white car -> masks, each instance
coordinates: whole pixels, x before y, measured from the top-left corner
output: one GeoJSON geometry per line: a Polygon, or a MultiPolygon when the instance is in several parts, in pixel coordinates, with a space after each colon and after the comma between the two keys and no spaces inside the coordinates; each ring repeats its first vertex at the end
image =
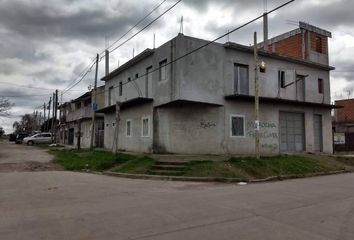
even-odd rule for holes
{"type": "Polygon", "coordinates": [[[50,143],[52,142],[51,135],[52,137],[51,133],[38,133],[32,136],[28,137],[27,137],[23,139],[23,144],[31,145],[41,143],[50,143]]]}

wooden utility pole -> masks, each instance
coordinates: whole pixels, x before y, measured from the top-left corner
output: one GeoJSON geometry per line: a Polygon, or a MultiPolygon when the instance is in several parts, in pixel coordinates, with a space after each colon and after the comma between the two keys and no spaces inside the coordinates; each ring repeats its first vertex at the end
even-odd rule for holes
{"type": "Polygon", "coordinates": [[[43,113],[43,130],[45,133],[46,129],[46,105],[44,102],[43,109],[44,112],[43,113]]]}
{"type": "Polygon", "coordinates": [[[254,51],[255,71],[255,150],[256,158],[259,159],[260,157],[260,131],[259,112],[259,68],[260,70],[258,57],[257,38],[257,32],[254,32],[254,51]]]}
{"type": "Polygon", "coordinates": [[[55,95],[55,104],[54,111],[55,109],[54,118],[54,134],[53,139],[54,137],[54,143],[56,143],[57,128],[56,123],[57,125],[57,117],[58,101],[58,90],[56,90],[55,95]]]}
{"type": "Polygon", "coordinates": [[[95,75],[94,88],[91,92],[92,112],[92,119],[91,132],[91,136],[90,149],[92,150],[94,146],[95,132],[95,126],[97,102],[97,84],[98,72],[99,54],[97,54],[96,59],[96,66],[95,75]]]}
{"type": "Polygon", "coordinates": [[[48,108],[48,117],[46,125],[46,132],[50,131],[49,130],[49,124],[50,118],[50,114],[51,106],[52,98],[51,96],[49,101],[48,108]]]}
{"type": "Polygon", "coordinates": [[[120,118],[120,103],[118,100],[116,103],[116,127],[115,132],[113,145],[112,147],[115,153],[118,153],[119,143],[119,134],[120,118]]]}
{"type": "Polygon", "coordinates": [[[53,144],[54,130],[54,119],[55,113],[54,115],[55,109],[55,101],[56,103],[55,97],[55,93],[53,93],[52,104],[52,117],[51,132],[51,137],[52,135],[51,139],[53,144]]]}

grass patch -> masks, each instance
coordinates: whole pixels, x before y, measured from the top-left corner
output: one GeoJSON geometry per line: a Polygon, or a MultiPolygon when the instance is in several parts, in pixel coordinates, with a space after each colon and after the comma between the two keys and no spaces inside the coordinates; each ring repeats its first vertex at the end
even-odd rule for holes
{"type": "Polygon", "coordinates": [[[336,157],[336,160],[340,162],[350,166],[354,166],[354,157],[336,157]]]}
{"type": "Polygon", "coordinates": [[[254,158],[231,158],[229,161],[233,166],[245,172],[254,178],[264,178],[272,176],[289,175],[302,175],[323,172],[327,172],[339,170],[343,170],[339,166],[331,164],[324,160],[319,160],[306,157],[302,156],[276,156],[274,157],[264,157],[258,160],[254,158]]]}
{"type": "Polygon", "coordinates": [[[50,152],[55,155],[54,162],[63,166],[67,170],[78,170],[87,169],[95,171],[102,171],[107,170],[119,164],[122,164],[135,159],[137,157],[131,155],[119,153],[120,154],[114,154],[110,152],[104,151],[75,150],[51,150],[50,152]]]}
{"type": "Polygon", "coordinates": [[[228,162],[226,161],[219,161],[217,162],[208,160],[206,161],[195,161],[189,162],[184,173],[184,176],[206,177],[214,177],[235,178],[245,178],[245,174],[239,169],[236,168],[228,162]]]}
{"type": "Polygon", "coordinates": [[[141,157],[139,157],[126,162],[118,166],[114,167],[111,171],[116,172],[126,173],[141,174],[147,174],[151,168],[155,163],[155,160],[149,157],[145,156],[141,157]]]}

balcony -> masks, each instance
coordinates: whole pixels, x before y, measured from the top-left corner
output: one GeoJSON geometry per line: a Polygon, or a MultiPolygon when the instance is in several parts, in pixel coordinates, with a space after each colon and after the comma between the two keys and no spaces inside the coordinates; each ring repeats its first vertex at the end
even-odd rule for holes
{"type": "Polygon", "coordinates": [[[93,109],[92,111],[91,106],[85,106],[85,107],[78,109],[75,110],[68,113],[66,117],[66,121],[69,122],[81,119],[87,118],[91,118],[93,113],[93,109]]]}

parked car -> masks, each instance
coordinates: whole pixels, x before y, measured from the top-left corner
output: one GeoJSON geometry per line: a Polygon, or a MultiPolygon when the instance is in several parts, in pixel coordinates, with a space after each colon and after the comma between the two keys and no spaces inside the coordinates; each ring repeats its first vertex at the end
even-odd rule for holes
{"type": "Polygon", "coordinates": [[[11,142],[15,142],[16,140],[16,135],[13,133],[9,135],[9,141],[11,142]]]}
{"type": "Polygon", "coordinates": [[[15,143],[18,144],[22,144],[24,138],[28,137],[29,136],[31,135],[28,133],[18,133],[16,136],[15,143]]]}
{"type": "Polygon", "coordinates": [[[28,137],[27,137],[23,139],[23,144],[31,145],[41,143],[50,143],[52,142],[51,137],[52,136],[51,133],[39,133],[32,136],[28,137]]]}

